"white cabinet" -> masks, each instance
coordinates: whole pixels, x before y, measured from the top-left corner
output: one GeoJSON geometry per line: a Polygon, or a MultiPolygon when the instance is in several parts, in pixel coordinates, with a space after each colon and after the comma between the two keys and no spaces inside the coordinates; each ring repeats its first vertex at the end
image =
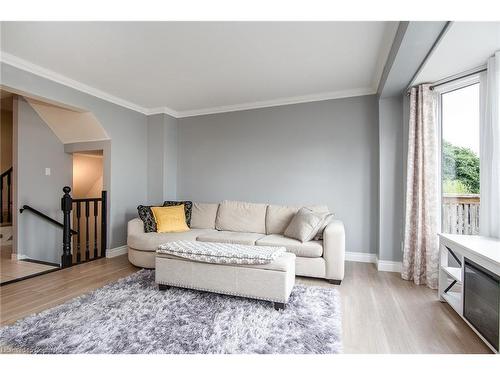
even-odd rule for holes
{"type": "Polygon", "coordinates": [[[481,236],[456,235],[450,234],[440,234],[439,275],[439,284],[438,291],[440,300],[449,304],[469,325],[494,352],[499,353],[500,318],[500,240],[481,236]]]}

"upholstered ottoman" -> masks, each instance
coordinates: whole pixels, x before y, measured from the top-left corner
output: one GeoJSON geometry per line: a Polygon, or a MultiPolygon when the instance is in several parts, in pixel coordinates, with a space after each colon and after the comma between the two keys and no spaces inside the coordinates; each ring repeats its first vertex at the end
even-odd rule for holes
{"type": "Polygon", "coordinates": [[[219,264],[196,261],[191,259],[182,258],[174,255],[157,252],[155,261],[156,269],[155,277],[161,291],[172,286],[212,292],[269,301],[273,302],[275,309],[284,309],[295,283],[295,255],[291,253],[284,253],[270,263],[264,264],[219,264]]]}

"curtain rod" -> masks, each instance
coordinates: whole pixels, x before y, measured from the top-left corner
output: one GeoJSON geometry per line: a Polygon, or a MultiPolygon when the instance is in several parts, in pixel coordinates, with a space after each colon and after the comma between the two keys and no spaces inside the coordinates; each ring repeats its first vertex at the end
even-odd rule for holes
{"type": "MultiPolygon", "coordinates": [[[[487,71],[487,69],[486,64],[482,66],[478,67],[459,74],[454,75],[435,82],[430,87],[431,90],[434,90],[435,87],[438,87],[454,81],[468,77],[482,72],[487,71]]],[[[411,87],[407,89],[406,95],[409,96],[410,94],[411,87]]]]}
{"type": "Polygon", "coordinates": [[[438,87],[454,81],[460,79],[464,78],[483,72],[487,70],[487,68],[486,67],[482,67],[480,68],[475,70],[469,73],[464,74],[459,76],[460,77],[450,77],[450,78],[439,81],[429,87],[432,91],[435,87],[438,87]]]}

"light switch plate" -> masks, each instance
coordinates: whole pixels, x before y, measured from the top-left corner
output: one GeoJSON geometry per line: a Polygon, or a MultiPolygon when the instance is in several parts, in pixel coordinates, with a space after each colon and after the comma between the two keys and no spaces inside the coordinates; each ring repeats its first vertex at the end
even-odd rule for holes
{"type": "Polygon", "coordinates": [[[46,176],[50,176],[51,174],[51,169],[49,168],[45,168],[45,174],[46,176]]]}

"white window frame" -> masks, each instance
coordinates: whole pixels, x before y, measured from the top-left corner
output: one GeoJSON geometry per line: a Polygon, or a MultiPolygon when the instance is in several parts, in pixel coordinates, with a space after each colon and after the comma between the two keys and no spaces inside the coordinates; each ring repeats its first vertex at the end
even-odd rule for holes
{"type": "Polygon", "coordinates": [[[440,182],[438,191],[439,195],[439,208],[437,212],[439,212],[439,231],[442,232],[442,222],[443,208],[442,199],[443,195],[442,190],[443,190],[442,167],[443,162],[442,143],[443,137],[442,114],[442,95],[477,84],[481,84],[480,76],[481,72],[479,70],[478,72],[461,77],[442,84],[436,83],[434,89],[437,94],[437,102],[436,115],[438,126],[438,152],[440,156],[438,163],[438,178],[440,182]]]}

